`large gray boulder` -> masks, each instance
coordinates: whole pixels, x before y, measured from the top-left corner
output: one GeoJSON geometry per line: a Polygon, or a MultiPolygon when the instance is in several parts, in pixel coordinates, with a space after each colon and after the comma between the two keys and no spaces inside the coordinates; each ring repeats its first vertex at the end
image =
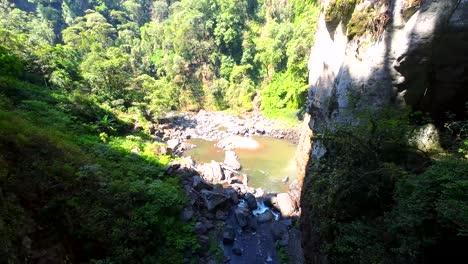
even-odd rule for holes
{"type": "Polygon", "coordinates": [[[213,211],[218,207],[222,205],[227,202],[230,197],[222,193],[215,192],[206,190],[202,190],[202,192],[201,192],[204,202],[205,205],[209,211],[213,211]]]}
{"type": "Polygon", "coordinates": [[[239,226],[242,228],[246,227],[248,225],[250,216],[250,212],[248,209],[240,207],[237,207],[235,211],[235,217],[239,226]]]}
{"type": "Polygon", "coordinates": [[[273,213],[269,210],[266,211],[262,213],[257,216],[257,219],[259,223],[263,223],[268,222],[274,219],[274,217],[273,213]]]}
{"type": "Polygon", "coordinates": [[[233,227],[227,226],[224,229],[222,234],[223,238],[223,243],[226,244],[232,244],[234,242],[235,238],[235,231],[233,227]]]}
{"type": "Polygon", "coordinates": [[[219,163],[215,161],[211,161],[211,163],[205,163],[198,167],[204,179],[209,182],[220,182],[225,179],[224,175],[224,172],[222,167],[219,163]]]}

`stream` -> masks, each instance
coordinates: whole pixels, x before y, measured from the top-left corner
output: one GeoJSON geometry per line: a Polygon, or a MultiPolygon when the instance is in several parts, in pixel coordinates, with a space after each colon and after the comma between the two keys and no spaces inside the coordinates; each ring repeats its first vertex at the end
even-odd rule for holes
{"type": "Polygon", "coordinates": [[[198,254],[199,263],[254,264],[258,263],[279,264],[287,254],[290,263],[303,264],[300,233],[295,224],[300,214],[298,207],[300,192],[296,179],[296,143],[298,138],[297,127],[285,127],[278,121],[268,119],[257,113],[239,117],[220,112],[201,111],[196,114],[190,113],[180,113],[170,116],[154,129],[155,137],[166,142],[169,149],[177,155],[187,157],[182,159],[180,163],[168,168],[168,173],[183,176],[182,184],[190,199],[181,217],[185,221],[195,220],[195,231],[203,248],[198,254]],[[217,245],[222,251],[222,258],[215,261],[211,251],[206,251],[211,237],[215,237],[217,245]]]}
{"type": "MultiPolygon", "coordinates": [[[[234,149],[239,158],[243,169],[239,172],[249,175],[249,186],[256,188],[261,188],[268,193],[288,192],[288,184],[296,179],[296,170],[294,157],[296,152],[296,146],[286,140],[278,139],[269,137],[255,136],[252,138],[260,143],[260,147],[255,149],[234,149]],[[289,177],[289,181],[286,183],[281,182],[285,177],[289,177]]],[[[196,147],[190,150],[184,152],[184,156],[191,156],[196,162],[203,163],[207,163],[213,160],[219,162],[223,162],[224,156],[224,150],[215,146],[216,142],[199,139],[191,139],[186,142],[196,145],[196,147]]]]}

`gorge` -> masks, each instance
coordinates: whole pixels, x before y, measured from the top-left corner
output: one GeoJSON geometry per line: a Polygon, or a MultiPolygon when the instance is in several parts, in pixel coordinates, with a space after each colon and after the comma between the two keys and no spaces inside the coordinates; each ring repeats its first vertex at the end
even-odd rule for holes
{"type": "Polygon", "coordinates": [[[235,264],[278,263],[306,264],[350,263],[457,263],[465,259],[468,235],[468,0],[36,0],[0,0],[0,264],[33,263],[231,263],[235,264]]]}

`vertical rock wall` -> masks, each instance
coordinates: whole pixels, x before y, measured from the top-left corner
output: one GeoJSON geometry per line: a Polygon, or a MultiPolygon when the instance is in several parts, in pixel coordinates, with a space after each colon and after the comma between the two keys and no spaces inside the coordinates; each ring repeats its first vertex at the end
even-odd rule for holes
{"type": "MultiPolygon", "coordinates": [[[[468,0],[357,0],[351,15],[341,14],[338,24],[327,16],[327,6],[332,4],[337,0],[324,0],[317,31],[309,62],[310,80],[309,98],[307,107],[310,118],[305,120],[305,128],[298,150],[299,179],[304,179],[302,194],[307,193],[307,165],[311,159],[318,159],[327,151],[317,142],[313,144],[309,139],[312,133],[318,134],[329,124],[354,118],[349,114],[349,110],[390,105],[409,105],[416,109],[430,112],[435,119],[448,110],[462,114],[468,97],[468,0]],[[363,34],[356,26],[358,16],[373,22],[363,34]],[[360,33],[351,35],[351,29],[360,33]]],[[[303,204],[301,221],[303,236],[303,243],[307,263],[326,263],[326,258],[320,254],[320,239],[309,204],[303,204]]]]}

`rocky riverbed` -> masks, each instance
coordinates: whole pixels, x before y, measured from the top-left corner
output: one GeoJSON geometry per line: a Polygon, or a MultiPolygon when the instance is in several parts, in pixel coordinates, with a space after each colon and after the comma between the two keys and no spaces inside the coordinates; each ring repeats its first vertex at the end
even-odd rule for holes
{"type": "Polygon", "coordinates": [[[256,113],[240,116],[233,115],[222,112],[211,112],[203,110],[197,113],[171,113],[166,117],[159,120],[160,125],[151,128],[153,133],[160,136],[162,140],[174,139],[178,139],[182,141],[189,138],[198,138],[210,141],[219,141],[233,135],[237,135],[247,137],[256,135],[267,136],[288,140],[297,144],[298,134],[298,127],[278,120],[267,119],[263,115],[256,113]]]}
{"type": "Polygon", "coordinates": [[[235,148],[244,148],[255,147],[255,139],[252,143],[252,136],[267,136],[284,139],[295,142],[297,137],[297,130],[290,127],[286,128],[276,121],[269,120],[260,115],[239,117],[223,113],[201,111],[197,114],[189,113],[171,115],[161,121],[159,125],[152,128],[156,139],[166,143],[168,152],[181,156],[184,151],[197,146],[186,143],[186,139],[197,138],[218,142],[218,147],[225,149],[220,153],[225,156],[223,162],[196,163],[190,156],[174,161],[167,169],[168,174],[181,178],[183,187],[190,198],[181,216],[184,221],[195,221],[195,228],[201,247],[196,253],[187,253],[186,262],[192,264],[194,259],[197,263],[281,263],[280,259],[289,256],[290,263],[303,263],[299,231],[294,226],[300,214],[299,207],[300,190],[296,181],[291,184],[288,192],[280,193],[266,193],[260,188],[249,187],[249,176],[239,172],[242,166],[235,152],[235,148]]]}

